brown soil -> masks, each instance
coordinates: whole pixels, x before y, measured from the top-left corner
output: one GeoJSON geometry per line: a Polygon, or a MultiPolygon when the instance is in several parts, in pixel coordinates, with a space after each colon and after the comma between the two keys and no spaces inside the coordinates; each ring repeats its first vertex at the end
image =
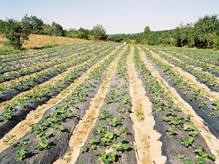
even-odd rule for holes
{"type": "Polygon", "coordinates": [[[161,136],[158,132],[153,129],[155,122],[153,117],[151,113],[152,113],[152,104],[147,96],[141,80],[138,77],[133,59],[134,52],[134,48],[132,46],[131,51],[131,52],[128,57],[128,66],[127,68],[128,70],[130,91],[130,95],[132,99],[132,111],[131,118],[133,122],[134,135],[135,139],[135,146],[137,157],[138,163],[144,163],[142,164],[153,163],[165,163],[166,159],[166,157],[161,155],[162,154],[161,149],[162,144],[159,140],[160,136],[161,136]]]}

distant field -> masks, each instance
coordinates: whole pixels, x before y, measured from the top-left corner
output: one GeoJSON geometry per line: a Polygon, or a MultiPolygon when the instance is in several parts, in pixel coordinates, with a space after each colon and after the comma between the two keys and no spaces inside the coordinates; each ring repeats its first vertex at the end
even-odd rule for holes
{"type": "Polygon", "coordinates": [[[65,37],[50,36],[46,35],[30,35],[30,36],[29,40],[24,43],[23,47],[26,48],[41,47],[47,45],[65,44],[76,44],[81,43],[86,41],[80,39],[76,39],[65,37]]]}
{"type": "MultiPolygon", "coordinates": [[[[84,40],[71,38],[65,37],[50,36],[46,35],[36,35],[32,34],[29,36],[29,40],[25,41],[22,48],[26,49],[24,50],[29,50],[34,49],[54,46],[57,45],[68,45],[81,43],[85,42],[89,42],[84,40]]],[[[0,36],[0,54],[9,54],[19,52],[18,50],[14,50],[13,48],[8,45],[7,46],[7,42],[6,37],[5,39],[1,33],[0,36]]]]}
{"type": "Polygon", "coordinates": [[[23,51],[16,54],[0,55],[0,164],[15,163],[57,163],[63,164],[68,163],[87,164],[106,163],[104,164],[116,163],[133,164],[138,163],[145,164],[152,163],[161,164],[166,162],[175,164],[212,163],[219,163],[219,53],[215,51],[183,48],[135,45],[125,45],[107,42],[103,43],[89,42],[67,38],[32,35],[25,47],[41,47],[49,44],[68,44],[49,48],[30,51],[23,51]]]}

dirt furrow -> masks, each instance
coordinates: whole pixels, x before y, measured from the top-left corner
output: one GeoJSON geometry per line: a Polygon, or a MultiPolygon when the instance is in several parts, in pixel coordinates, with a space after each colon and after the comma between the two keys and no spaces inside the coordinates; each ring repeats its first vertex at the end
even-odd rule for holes
{"type": "MultiPolygon", "coordinates": [[[[47,62],[46,60],[44,63],[44,61],[40,63],[39,67],[43,64],[49,66],[47,65],[51,65],[51,66],[43,68],[42,69],[32,73],[28,74],[21,75],[16,78],[11,79],[0,83],[1,88],[2,87],[10,85],[13,83],[15,84],[23,79],[27,78],[28,77],[32,77],[36,75],[41,73],[42,72],[52,69],[54,69],[60,65],[66,64],[67,63],[72,60],[77,58],[77,57],[82,55],[83,57],[83,54],[91,50],[95,50],[96,49],[91,49],[85,50],[87,49],[84,49],[80,50],[77,52],[73,52],[70,56],[69,54],[66,56],[62,56],[57,59],[55,58],[51,59],[52,61],[47,62]],[[53,65],[49,64],[52,63],[53,63],[53,65]],[[57,60],[59,59],[60,61],[57,60]]],[[[30,68],[33,66],[27,66],[30,68]]],[[[16,69],[15,72],[18,72],[16,69]]],[[[97,50],[99,50],[98,48],[97,50]]],[[[27,68],[26,66],[25,68],[27,68]]]]}
{"type": "MultiPolygon", "coordinates": [[[[205,71],[202,67],[202,65],[205,65],[210,68],[215,68],[212,70],[217,71],[219,71],[219,66],[211,64],[212,63],[208,63],[201,61],[197,61],[201,64],[200,65],[196,67],[200,68],[204,71],[205,71]]],[[[177,53],[177,56],[182,55],[183,58],[187,60],[185,61],[194,61],[197,59],[194,59],[186,55],[180,54],[182,53],[177,53]]],[[[157,51],[165,54],[168,54],[166,52],[162,51],[157,51]]]]}
{"type": "Polygon", "coordinates": [[[141,81],[138,77],[133,59],[134,51],[134,47],[131,47],[131,52],[128,57],[128,65],[127,69],[128,69],[130,92],[130,95],[132,99],[132,112],[131,116],[133,123],[134,134],[136,147],[136,151],[138,162],[139,163],[165,163],[166,159],[166,157],[162,155],[161,148],[162,144],[159,140],[160,136],[161,136],[158,132],[153,129],[155,122],[153,117],[151,113],[152,113],[152,105],[148,97],[147,96],[141,81]]]}
{"type": "Polygon", "coordinates": [[[30,126],[40,121],[45,112],[49,109],[58,104],[63,100],[67,98],[74,90],[75,88],[84,82],[92,71],[94,70],[110,56],[117,50],[115,48],[108,56],[107,56],[99,62],[94,65],[89,69],[81,76],[76,80],[68,87],[61,92],[55,97],[51,99],[46,103],[41,106],[40,106],[35,110],[31,111],[27,116],[25,120],[24,120],[19,123],[4,136],[0,141],[0,153],[2,152],[9,147],[10,147],[10,145],[24,136],[28,131],[30,126]]]}
{"type": "Polygon", "coordinates": [[[213,154],[215,155],[216,159],[216,163],[218,163],[219,161],[219,140],[212,134],[207,126],[205,126],[203,119],[198,116],[189,104],[182,99],[175,89],[176,88],[171,87],[161,76],[159,72],[154,67],[151,63],[147,61],[144,51],[140,51],[141,53],[141,58],[144,63],[149,70],[151,71],[153,76],[156,77],[156,78],[159,83],[166,91],[170,93],[172,97],[175,104],[183,110],[181,111],[188,115],[192,115],[191,119],[195,126],[199,129],[200,133],[204,139],[205,139],[206,143],[213,154]]]}
{"type": "Polygon", "coordinates": [[[78,157],[80,152],[80,148],[83,146],[87,139],[90,132],[93,127],[94,126],[99,114],[99,111],[104,102],[108,89],[110,85],[110,81],[112,76],[115,71],[116,66],[120,57],[124,51],[125,50],[123,50],[116,59],[112,62],[104,79],[97,93],[90,103],[90,107],[89,108],[86,112],[82,119],[77,125],[70,139],[68,148],[65,155],[64,154],[63,158],[56,161],[54,163],[58,164],[71,163],[75,163],[78,157]]]}
{"type": "Polygon", "coordinates": [[[219,92],[214,92],[209,89],[205,84],[201,83],[198,81],[197,81],[196,77],[195,77],[191,74],[183,70],[179,67],[175,66],[163,58],[162,59],[159,55],[152,51],[148,49],[146,50],[150,51],[153,55],[154,57],[160,60],[166,64],[171,66],[174,67],[177,73],[183,76],[183,78],[191,85],[196,87],[194,88],[200,89],[202,94],[203,95],[209,99],[211,101],[219,100],[219,92]]]}
{"type": "Polygon", "coordinates": [[[47,86],[56,85],[57,82],[61,80],[67,75],[74,69],[79,67],[83,65],[89,61],[91,60],[91,58],[77,65],[72,66],[68,68],[63,72],[59,74],[58,75],[53,77],[46,81],[36,86],[35,86],[29,90],[22,92],[18,94],[8,101],[0,103],[0,111],[2,111],[5,104],[8,104],[23,96],[26,96],[24,95],[28,94],[33,91],[38,91],[39,87],[46,88],[47,86]]]}

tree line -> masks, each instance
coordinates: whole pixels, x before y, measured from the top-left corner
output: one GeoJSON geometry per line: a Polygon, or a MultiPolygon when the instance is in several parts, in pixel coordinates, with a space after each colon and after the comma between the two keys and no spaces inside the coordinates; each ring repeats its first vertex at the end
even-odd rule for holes
{"type": "Polygon", "coordinates": [[[72,28],[66,31],[59,23],[53,22],[50,24],[45,23],[42,19],[32,16],[25,15],[21,20],[10,19],[4,20],[0,20],[0,33],[3,33],[8,40],[11,45],[18,49],[21,48],[23,42],[28,39],[30,34],[41,34],[55,36],[63,36],[75,38],[94,40],[105,40],[117,42],[121,42],[136,43],[152,45],[168,45],[181,47],[185,46],[189,47],[208,48],[215,48],[219,49],[219,20],[217,15],[205,16],[194,23],[190,23],[183,25],[171,30],[157,31],[151,31],[149,26],[145,27],[143,32],[134,34],[119,34],[107,35],[105,28],[101,25],[95,25],[91,30],[83,28],[76,29],[72,28]]]}
{"type": "Polygon", "coordinates": [[[135,34],[120,34],[110,35],[108,36],[108,40],[118,42],[125,42],[123,41],[134,43],[138,43],[152,45],[168,45],[180,47],[186,46],[188,47],[209,48],[215,48],[219,49],[219,20],[216,15],[212,15],[214,16],[205,16],[194,23],[190,23],[185,25],[181,25],[175,29],[162,31],[152,31],[151,32],[150,27],[146,26],[143,32],[135,34]]]}
{"type": "Polygon", "coordinates": [[[96,25],[90,30],[82,28],[77,29],[79,30],[73,29],[65,30],[61,25],[55,22],[53,22],[50,24],[45,23],[42,19],[38,18],[35,16],[30,16],[26,15],[20,20],[10,19],[4,20],[0,20],[0,33],[4,34],[4,35],[8,40],[9,44],[16,48],[16,49],[20,49],[25,40],[28,40],[30,34],[41,34],[55,36],[65,36],[69,37],[85,39],[100,40],[106,40],[107,38],[106,32],[103,26],[101,25],[96,25]]]}

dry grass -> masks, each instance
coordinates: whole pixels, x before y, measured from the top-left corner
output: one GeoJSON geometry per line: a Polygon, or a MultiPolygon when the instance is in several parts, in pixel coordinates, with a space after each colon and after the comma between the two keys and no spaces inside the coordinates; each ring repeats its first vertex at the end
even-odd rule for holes
{"type": "MultiPolygon", "coordinates": [[[[88,42],[86,41],[81,39],[77,39],[65,37],[50,36],[46,35],[38,35],[32,34],[29,36],[29,40],[25,41],[24,45],[23,43],[23,48],[28,49],[50,45],[68,44],[76,44],[84,42],[88,42]]],[[[6,39],[2,36],[4,35],[0,34],[0,47],[4,47],[6,42],[6,39]]]]}
{"type": "Polygon", "coordinates": [[[3,34],[0,33],[0,47],[3,47],[5,42],[7,41],[5,40],[7,39],[3,38],[3,34]]]}
{"type": "Polygon", "coordinates": [[[84,40],[71,38],[63,37],[52,36],[42,35],[33,35],[31,34],[29,38],[29,40],[24,43],[23,47],[26,48],[40,47],[47,45],[51,45],[64,44],[76,44],[84,42],[87,42],[84,40]]]}

